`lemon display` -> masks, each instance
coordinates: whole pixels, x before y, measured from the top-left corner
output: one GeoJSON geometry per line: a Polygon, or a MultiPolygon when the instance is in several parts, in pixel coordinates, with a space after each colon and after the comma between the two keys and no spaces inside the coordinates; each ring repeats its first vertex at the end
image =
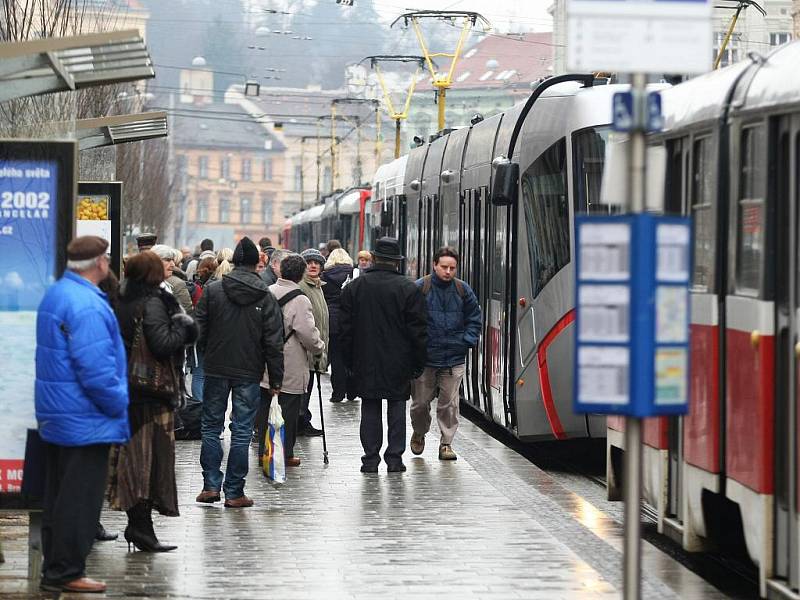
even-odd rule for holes
{"type": "Polygon", "coordinates": [[[106,198],[84,197],[79,202],[77,206],[77,218],[80,220],[108,220],[108,203],[106,198]]]}

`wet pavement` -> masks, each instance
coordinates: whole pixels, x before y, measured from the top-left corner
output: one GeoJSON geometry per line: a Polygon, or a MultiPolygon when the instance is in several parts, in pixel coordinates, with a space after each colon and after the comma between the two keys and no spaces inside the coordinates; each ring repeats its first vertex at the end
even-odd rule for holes
{"type": "MultiPolygon", "coordinates": [[[[296,453],[303,461],[282,486],[273,486],[261,474],[253,452],[246,492],[256,503],[250,509],[225,509],[222,504],[202,505],[193,501],[203,484],[199,463],[200,441],[178,442],[177,476],[181,516],[177,518],[156,517],[156,530],[162,541],[180,546],[169,554],[128,553],[124,540],[96,544],[88,562],[88,575],[108,582],[107,597],[146,598],[327,598],[421,599],[448,596],[456,598],[597,599],[620,598],[622,530],[618,522],[465,420],[452,446],[460,458],[452,463],[437,460],[438,435],[432,430],[421,458],[406,452],[407,473],[387,473],[383,464],[378,474],[359,473],[361,450],[358,435],[359,402],[329,403],[324,392],[330,465],[323,465],[322,438],[299,438],[296,453]]],[[[643,598],[725,598],[723,594],[645,541],[643,545],[643,598]]],[[[26,518],[0,514],[0,533],[7,563],[0,564],[0,598],[49,598],[27,582],[26,518]]],[[[102,520],[108,530],[122,533],[126,515],[105,510],[102,520]]]]}

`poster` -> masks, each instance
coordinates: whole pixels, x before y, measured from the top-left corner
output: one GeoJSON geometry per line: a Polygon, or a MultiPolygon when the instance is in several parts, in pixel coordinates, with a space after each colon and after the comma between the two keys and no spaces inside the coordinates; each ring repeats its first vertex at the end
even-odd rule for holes
{"type": "Polygon", "coordinates": [[[55,279],[58,213],[57,206],[59,187],[58,161],[49,159],[16,159],[0,157],[0,326],[3,342],[0,346],[0,364],[4,365],[0,382],[0,493],[19,491],[22,479],[26,433],[27,428],[36,428],[34,405],[36,310],[47,288],[55,279]]]}

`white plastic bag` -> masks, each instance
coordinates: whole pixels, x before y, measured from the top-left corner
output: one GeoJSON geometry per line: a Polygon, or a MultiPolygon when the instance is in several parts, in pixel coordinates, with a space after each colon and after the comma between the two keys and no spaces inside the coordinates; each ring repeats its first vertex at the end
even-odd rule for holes
{"type": "Polygon", "coordinates": [[[284,449],[285,437],[285,422],[283,418],[281,408],[276,397],[272,401],[268,417],[268,426],[265,435],[265,454],[261,457],[262,463],[262,469],[265,475],[271,480],[276,483],[284,483],[286,479],[286,470],[284,449]]]}

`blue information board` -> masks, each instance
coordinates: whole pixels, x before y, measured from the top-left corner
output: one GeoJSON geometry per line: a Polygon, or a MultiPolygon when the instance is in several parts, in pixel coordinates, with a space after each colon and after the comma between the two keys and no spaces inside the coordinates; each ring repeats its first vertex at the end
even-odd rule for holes
{"type": "Polygon", "coordinates": [[[576,413],[615,414],[640,417],[685,414],[688,409],[689,331],[689,284],[691,272],[691,223],[685,218],[639,214],[615,216],[576,216],[576,335],[574,408],[576,413]]]}

